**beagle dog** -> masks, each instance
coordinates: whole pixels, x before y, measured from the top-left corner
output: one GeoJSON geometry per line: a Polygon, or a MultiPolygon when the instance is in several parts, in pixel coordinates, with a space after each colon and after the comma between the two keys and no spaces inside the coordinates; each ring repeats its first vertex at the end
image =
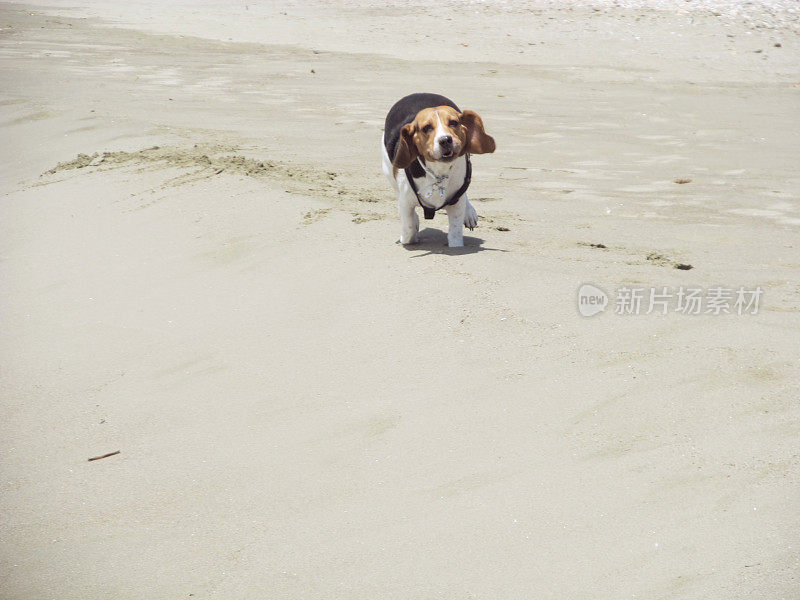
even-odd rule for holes
{"type": "Polygon", "coordinates": [[[418,244],[419,220],[415,209],[421,205],[426,219],[432,219],[436,211],[444,208],[449,219],[448,242],[449,247],[463,247],[463,226],[473,229],[477,224],[477,213],[468,200],[466,192],[471,180],[471,168],[470,155],[495,152],[495,140],[485,133],[481,116],[470,110],[461,111],[450,99],[437,94],[415,93],[402,98],[389,111],[386,117],[382,148],[382,168],[397,193],[401,228],[400,244],[418,244]]]}

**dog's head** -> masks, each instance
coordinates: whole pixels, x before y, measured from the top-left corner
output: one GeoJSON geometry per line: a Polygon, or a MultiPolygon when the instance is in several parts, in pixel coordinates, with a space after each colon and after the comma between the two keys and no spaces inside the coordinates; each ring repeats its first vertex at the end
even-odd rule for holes
{"type": "Polygon", "coordinates": [[[424,109],[418,113],[413,121],[403,127],[393,162],[393,166],[398,169],[406,169],[419,155],[426,161],[449,162],[466,153],[479,154],[494,152],[496,146],[493,138],[485,133],[481,117],[473,111],[467,110],[460,113],[448,105],[424,109]]]}

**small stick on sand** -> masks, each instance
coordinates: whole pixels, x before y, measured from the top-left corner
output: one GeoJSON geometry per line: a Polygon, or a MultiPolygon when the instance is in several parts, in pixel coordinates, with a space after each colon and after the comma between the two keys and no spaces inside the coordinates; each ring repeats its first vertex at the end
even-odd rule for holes
{"type": "Polygon", "coordinates": [[[120,454],[120,450],[108,453],[102,455],[89,458],[88,457],[88,461],[93,461],[102,459],[119,454],[120,454]]]}

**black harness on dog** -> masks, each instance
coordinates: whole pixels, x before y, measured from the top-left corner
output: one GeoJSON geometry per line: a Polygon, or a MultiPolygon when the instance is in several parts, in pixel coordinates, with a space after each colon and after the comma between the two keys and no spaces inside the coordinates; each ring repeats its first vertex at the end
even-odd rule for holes
{"type": "Polygon", "coordinates": [[[465,154],[466,164],[466,171],[464,181],[461,187],[441,206],[437,208],[433,208],[425,205],[420,197],[418,189],[415,183],[412,173],[412,167],[417,167],[416,172],[421,168],[424,169],[418,161],[422,160],[418,158],[414,163],[404,170],[410,186],[414,192],[419,204],[423,210],[425,219],[430,220],[434,218],[436,211],[446,206],[456,204],[460,198],[467,190],[471,182],[471,177],[472,169],[469,154],[465,154]]]}

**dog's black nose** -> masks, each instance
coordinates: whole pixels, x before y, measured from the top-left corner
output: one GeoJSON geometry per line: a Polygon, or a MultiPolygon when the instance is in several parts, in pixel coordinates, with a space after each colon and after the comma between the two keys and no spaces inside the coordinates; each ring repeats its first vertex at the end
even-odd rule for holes
{"type": "Polygon", "coordinates": [[[453,141],[452,136],[448,135],[445,135],[440,137],[438,141],[439,141],[440,146],[447,148],[448,147],[452,146],[453,141]]]}

